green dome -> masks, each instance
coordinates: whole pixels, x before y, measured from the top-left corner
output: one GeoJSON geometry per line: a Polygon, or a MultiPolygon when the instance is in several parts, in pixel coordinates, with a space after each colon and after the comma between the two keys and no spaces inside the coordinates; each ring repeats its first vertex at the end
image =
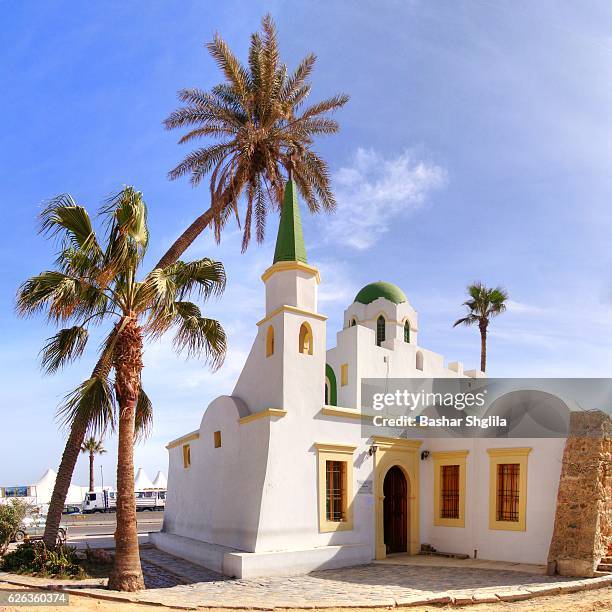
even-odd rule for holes
{"type": "Polygon", "coordinates": [[[379,281],[367,285],[362,288],[355,297],[354,301],[364,304],[368,304],[382,297],[396,304],[407,302],[407,298],[403,291],[397,286],[391,283],[379,281]]]}

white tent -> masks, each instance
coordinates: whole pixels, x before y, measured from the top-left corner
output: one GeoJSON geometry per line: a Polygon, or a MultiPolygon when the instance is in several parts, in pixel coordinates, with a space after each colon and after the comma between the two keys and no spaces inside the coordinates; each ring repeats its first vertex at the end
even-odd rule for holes
{"type": "Polygon", "coordinates": [[[134,489],[137,490],[151,489],[155,487],[146,473],[143,468],[139,468],[136,475],[134,485],[134,489]]]}
{"type": "MultiPolygon", "coordinates": [[[[49,504],[55,484],[57,474],[53,469],[48,468],[38,481],[31,485],[32,494],[35,498],[35,503],[40,504],[49,504]]],[[[73,484],[70,484],[66,500],[66,504],[80,504],[83,502],[85,493],[89,488],[73,484]]]]}
{"type": "Polygon", "coordinates": [[[165,475],[162,471],[158,471],[157,475],[154,480],[153,483],[153,487],[156,489],[167,489],[167,479],[165,475]]]}
{"type": "Polygon", "coordinates": [[[31,493],[36,500],[36,503],[41,504],[48,504],[51,498],[57,475],[55,471],[50,468],[48,468],[38,481],[31,485],[31,493]]]}

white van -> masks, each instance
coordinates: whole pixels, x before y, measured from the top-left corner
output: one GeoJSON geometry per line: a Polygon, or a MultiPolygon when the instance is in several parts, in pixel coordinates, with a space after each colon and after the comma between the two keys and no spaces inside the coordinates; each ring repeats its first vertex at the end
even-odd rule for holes
{"type": "Polygon", "coordinates": [[[89,513],[100,512],[102,513],[116,511],[116,491],[112,490],[105,490],[101,492],[86,492],[83,504],[83,513],[89,513]]]}

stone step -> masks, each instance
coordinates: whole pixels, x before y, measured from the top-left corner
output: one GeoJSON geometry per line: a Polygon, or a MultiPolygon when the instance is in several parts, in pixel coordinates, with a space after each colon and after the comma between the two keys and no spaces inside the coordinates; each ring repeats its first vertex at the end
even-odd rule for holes
{"type": "Polygon", "coordinates": [[[600,563],[598,567],[597,568],[598,571],[607,572],[612,572],[612,564],[610,563],[600,563]]]}

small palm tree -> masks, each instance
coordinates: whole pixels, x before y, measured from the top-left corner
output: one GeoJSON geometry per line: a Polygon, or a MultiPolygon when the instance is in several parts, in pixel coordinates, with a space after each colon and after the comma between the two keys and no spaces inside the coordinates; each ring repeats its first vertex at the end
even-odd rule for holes
{"type": "Polygon", "coordinates": [[[90,326],[111,320],[113,324],[102,345],[95,374],[68,396],[63,407],[64,416],[71,422],[83,423],[83,414],[89,414],[89,425],[103,413],[111,423],[116,411],[118,416],[117,515],[115,564],[109,579],[109,588],[130,591],[144,588],[138,548],[135,507],[133,449],[137,429],[143,430],[150,421],[151,404],[141,387],[144,340],[158,338],[170,330],[175,329],[174,345],[177,352],[186,351],[188,355],[203,355],[215,368],[221,364],[226,350],[226,336],[218,321],[204,317],[196,304],[185,299],[194,292],[204,299],[224,291],[225,273],[222,265],[209,259],[186,262],[178,261],[165,269],[156,269],[139,281],[138,273],[148,242],[146,206],[141,194],[131,187],[125,187],[121,192],[107,201],[100,212],[106,231],[105,241],[98,240],[87,211],[66,194],[53,199],[41,214],[42,231],[60,239],[57,267],[29,279],[20,288],[17,298],[17,311],[23,315],[45,311],[52,321],[68,325],[47,341],[42,353],[42,364],[47,371],[55,371],[83,354],[88,339],[90,326]]]}
{"type": "Polygon", "coordinates": [[[192,185],[197,186],[206,175],[210,174],[211,207],[197,218],[176,241],[156,265],[162,268],[174,262],[206,227],[213,223],[217,240],[226,221],[234,213],[238,219],[238,202],[243,193],[246,197],[242,249],[246,250],[250,240],[253,219],[256,226],[256,238],[260,243],[264,237],[267,210],[280,210],[286,174],[292,169],[295,182],[311,212],[332,211],[335,207],[327,164],[312,148],[315,136],[337,133],[339,123],[325,115],[345,105],[349,96],[341,94],[303,108],[312,87],[308,81],[317,57],[309,53],[291,74],[280,60],[275,24],[269,14],[262,19],[262,32],[252,33],[247,67],[241,63],[218,33],[206,48],[225,76],[225,81],[215,86],[208,92],[193,88],[181,90],[178,95],[184,106],[171,113],[164,123],[167,129],[190,128],[178,142],[185,143],[205,137],[215,141],[190,153],[168,174],[171,180],[190,174],[192,185]]]}
{"type": "Polygon", "coordinates": [[[481,337],[481,356],[480,371],[486,372],[487,348],[487,331],[490,319],[502,313],[506,310],[506,303],[508,296],[506,290],[500,287],[492,288],[487,288],[482,282],[475,282],[467,287],[468,294],[470,295],[470,299],[463,303],[468,308],[468,315],[456,321],[453,326],[464,325],[468,326],[476,324],[478,325],[481,337]]]}
{"type": "Polygon", "coordinates": [[[95,436],[91,436],[85,440],[81,446],[81,452],[84,454],[89,452],[89,491],[94,493],[94,456],[97,454],[103,454],[107,452],[103,445],[102,440],[98,440],[95,436]]]}

